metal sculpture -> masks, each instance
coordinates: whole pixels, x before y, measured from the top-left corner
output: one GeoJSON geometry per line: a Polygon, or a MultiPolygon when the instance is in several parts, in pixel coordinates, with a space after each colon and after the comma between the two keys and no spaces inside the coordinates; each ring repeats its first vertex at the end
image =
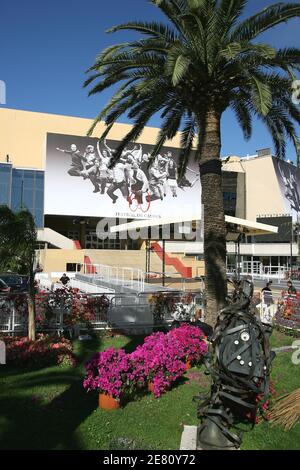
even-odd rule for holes
{"type": "Polygon", "coordinates": [[[246,280],[234,281],[234,290],[227,307],[220,312],[215,330],[211,338],[212,351],[206,362],[207,372],[211,375],[212,383],[210,394],[204,402],[200,403],[198,410],[198,416],[203,423],[198,429],[198,449],[234,449],[239,448],[242,441],[242,434],[232,431],[237,421],[240,421],[250,414],[254,419],[257,411],[257,396],[263,394],[267,394],[269,389],[269,378],[271,362],[275,354],[271,354],[269,347],[269,338],[272,332],[272,326],[262,324],[252,303],[253,289],[253,284],[246,280]]]}

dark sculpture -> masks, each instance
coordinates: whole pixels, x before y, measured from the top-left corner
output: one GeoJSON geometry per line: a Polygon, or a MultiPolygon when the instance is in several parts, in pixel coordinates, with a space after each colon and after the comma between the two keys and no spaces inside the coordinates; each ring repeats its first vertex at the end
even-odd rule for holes
{"type": "Polygon", "coordinates": [[[269,381],[270,367],[275,354],[271,354],[269,347],[269,338],[272,332],[272,326],[262,324],[256,313],[256,309],[252,304],[253,284],[246,280],[234,281],[234,291],[228,302],[228,306],[220,312],[215,330],[211,338],[212,350],[206,361],[207,373],[211,374],[212,382],[210,396],[198,406],[198,416],[203,423],[198,429],[198,449],[238,449],[242,441],[241,434],[232,431],[233,425],[250,415],[254,420],[257,408],[257,395],[267,394],[269,390],[269,381]]]}

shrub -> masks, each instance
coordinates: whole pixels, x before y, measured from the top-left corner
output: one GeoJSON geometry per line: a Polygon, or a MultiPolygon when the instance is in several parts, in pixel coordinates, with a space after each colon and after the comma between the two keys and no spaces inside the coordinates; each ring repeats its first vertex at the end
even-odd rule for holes
{"type": "Polygon", "coordinates": [[[283,291],[282,298],[278,303],[278,309],[275,316],[275,322],[278,326],[295,329],[295,330],[300,329],[300,295],[295,296],[291,295],[287,295],[283,291]]]}
{"type": "Polygon", "coordinates": [[[76,364],[75,354],[74,356],[71,342],[63,337],[56,339],[48,335],[38,334],[36,341],[32,341],[25,337],[13,337],[5,336],[1,338],[6,343],[6,360],[8,365],[35,367],[42,367],[61,364],[63,363],[73,366],[77,365],[76,364]]]}
{"type": "Polygon", "coordinates": [[[126,354],[124,350],[117,350],[110,348],[103,352],[95,354],[85,365],[87,373],[84,383],[84,388],[88,390],[95,390],[109,394],[118,399],[125,393],[131,393],[146,386],[149,380],[153,383],[155,398],[159,396],[171,387],[174,382],[186,372],[186,361],[198,363],[208,350],[203,333],[199,328],[187,325],[183,326],[166,334],[158,332],[146,337],[143,344],[130,354],[126,354]]]}
{"type": "Polygon", "coordinates": [[[126,354],[123,349],[117,350],[113,348],[109,348],[103,352],[95,354],[85,365],[87,374],[83,384],[84,387],[87,391],[96,390],[100,393],[105,393],[119,400],[124,393],[129,393],[133,391],[135,383],[134,365],[130,359],[130,355],[126,354]]]}

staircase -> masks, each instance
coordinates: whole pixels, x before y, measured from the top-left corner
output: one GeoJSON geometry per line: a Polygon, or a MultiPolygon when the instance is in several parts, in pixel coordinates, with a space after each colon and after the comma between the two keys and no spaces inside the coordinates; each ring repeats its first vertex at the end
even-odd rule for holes
{"type": "MultiPolygon", "coordinates": [[[[193,275],[192,268],[193,267],[187,266],[177,257],[172,257],[165,253],[165,262],[167,266],[171,266],[185,278],[192,278],[193,275]]],[[[152,250],[156,253],[161,260],[163,259],[163,250],[159,243],[156,242],[151,244],[151,246],[152,250]]]]}
{"type": "Polygon", "coordinates": [[[193,257],[189,257],[182,254],[176,254],[181,260],[183,264],[191,267],[192,271],[192,278],[204,276],[205,272],[204,261],[200,261],[193,257]]]}
{"type": "MultiPolygon", "coordinates": [[[[130,268],[139,269],[145,272],[146,264],[146,250],[91,250],[85,249],[85,256],[89,258],[91,263],[95,265],[98,264],[120,267],[126,267],[130,268]]],[[[162,273],[162,262],[161,258],[154,253],[151,255],[150,268],[151,272],[156,273],[162,273]]],[[[170,275],[174,274],[175,276],[179,271],[171,264],[168,269],[168,274],[170,275]]]]}

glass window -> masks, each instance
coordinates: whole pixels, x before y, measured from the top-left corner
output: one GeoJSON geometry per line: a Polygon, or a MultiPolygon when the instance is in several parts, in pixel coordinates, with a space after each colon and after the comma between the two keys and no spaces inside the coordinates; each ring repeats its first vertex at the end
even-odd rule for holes
{"type": "Polygon", "coordinates": [[[33,212],[34,208],[34,193],[32,189],[25,189],[24,187],[23,196],[23,207],[27,209],[32,212],[33,212]]]}
{"type": "Polygon", "coordinates": [[[44,205],[44,192],[41,190],[36,189],[35,194],[35,209],[43,209],[44,205]]]}
{"type": "Polygon", "coordinates": [[[0,204],[9,206],[10,208],[11,202],[11,178],[12,166],[10,165],[4,164],[0,164],[0,204]]]}
{"type": "Polygon", "coordinates": [[[37,190],[45,191],[44,190],[44,174],[43,172],[39,172],[37,171],[35,175],[36,179],[35,180],[35,186],[37,190]]]}
{"type": "Polygon", "coordinates": [[[29,189],[33,191],[34,190],[35,172],[31,170],[24,170],[24,177],[23,175],[24,183],[24,189],[29,189]]]}
{"type": "Polygon", "coordinates": [[[19,170],[13,169],[12,174],[12,200],[11,207],[13,211],[18,211],[21,209],[23,193],[23,170],[19,170]]]}
{"type": "Polygon", "coordinates": [[[35,215],[34,217],[37,228],[43,228],[44,226],[44,214],[43,210],[36,209],[35,211],[35,215]]]}
{"type": "Polygon", "coordinates": [[[38,228],[42,228],[44,225],[44,172],[33,170],[23,170],[13,169],[12,190],[12,210],[17,211],[21,210],[23,208],[27,208],[33,215],[38,228]]]}

